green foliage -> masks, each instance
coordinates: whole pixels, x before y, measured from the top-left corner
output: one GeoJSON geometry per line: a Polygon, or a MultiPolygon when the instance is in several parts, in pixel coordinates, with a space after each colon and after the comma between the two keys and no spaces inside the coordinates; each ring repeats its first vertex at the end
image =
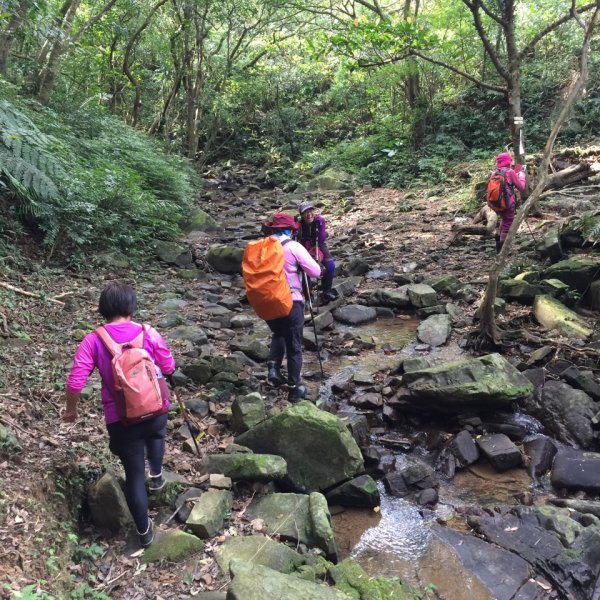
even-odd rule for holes
{"type": "Polygon", "coordinates": [[[125,252],[141,250],[154,240],[174,238],[179,232],[179,223],[194,201],[196,179],[189,165],[179,157],[165,155],[156,141],[130,128],[117,118],[97,112],[87,112],[66,106],[64,114],[39,107],[35,113],[2,100],[0,111],[2,126],[2,143],[0,147],[0,172],[15,202],[11,207],[28,225],[38,227],[44,233],[44,242],[64,252],[72,252],[73,248],[83,250],[116,247],[125,252]],[[8,155],[12,160],[1,160],[8,155]]]}

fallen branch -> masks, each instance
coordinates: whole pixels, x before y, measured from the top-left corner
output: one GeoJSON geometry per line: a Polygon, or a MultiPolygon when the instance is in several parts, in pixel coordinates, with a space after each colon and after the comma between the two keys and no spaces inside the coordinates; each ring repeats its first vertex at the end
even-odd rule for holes
{"type": "Polygon", "coordinates": [[[46,300],[63,306],[66,304],[59,300],[52,298],[47,297],[42,293],[32,293],[12,285],[6,282],[0,282],[0,287],[7,289],[28,297],[33,297],[42,300],[46,300]]]}
{"type": "Polygon", "coordinates": [[[498,215],[490,208],[485,204],[478,212],[469,224],[461,226],[455,227],[453,236],[450,241],[451,245],[462,235],[474,235],[491,236],[496,228],[498,220],[498,215]],[[485,225],[476,225],[484,221],[485,225]]]}

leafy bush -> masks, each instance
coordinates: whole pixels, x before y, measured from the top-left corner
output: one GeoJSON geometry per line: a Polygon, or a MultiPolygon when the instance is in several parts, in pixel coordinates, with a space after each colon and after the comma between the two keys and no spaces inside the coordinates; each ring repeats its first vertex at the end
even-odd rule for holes
{"type": "Polygon", "coordinates": [[[169,239],[177,235],[179,222],[188,211],[195,196],[196,179],[191,166],[179,157],[166,155],[155,141],[142,133],[134,130],[110,115],[68,109],[62,114],[37,106],[35,111],[1,99],[0,104],[0,124],[3,131],[0,146],[0,180],[5,186],[5,201],[8,196],[8,210],[42,232],[45,243],[63,252],[114,247],[127,252],[142,248],[155,238],[169,239]]]}

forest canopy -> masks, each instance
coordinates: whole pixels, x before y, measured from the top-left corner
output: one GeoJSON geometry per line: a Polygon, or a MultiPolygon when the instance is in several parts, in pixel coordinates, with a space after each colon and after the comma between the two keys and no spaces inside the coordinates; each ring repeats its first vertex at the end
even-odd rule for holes
{"type": "MultiPolygon", "coordinates": [[[[293,181],[301,172],[334,166],[351,172],[360,183],[401,187],[444,181],[449,164],[480,160],[512,143],[516,150],[523,139],[528,153],[542,147],[557,107],[577,69],[580,40],[576,19],[587,13],[594,2],[554,0],[343,1],[221,0],[102,0],[4,0],[0,14],[0,108],[3,199],[1,207],[34,220],[50,246],[63,238],[82,248],[103,239],[124,248],[150,236],[170,237],[196,194],[192,167],[200,172],[216,162],[232,160],[264,167],[272,185],[293,181]]],[[[567,144],[587,138],[600,124],[598,53],[591,53],[588,89],[561,133],[560,143],[567,144]]]]}

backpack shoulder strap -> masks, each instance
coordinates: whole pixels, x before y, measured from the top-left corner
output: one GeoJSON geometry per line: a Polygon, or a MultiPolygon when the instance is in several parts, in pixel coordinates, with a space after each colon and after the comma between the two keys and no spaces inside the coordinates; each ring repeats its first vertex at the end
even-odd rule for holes
{"type": "Polygon", "coordinates": [[[283,247],[285,245],[289,242],[293,240],[290,238],[288,238],[280,242],[283,247]]]}
{"type": "Polygon", "coordinates": [[[113,357],[117,355],[122,353],[121,345],[116,342],[110,335],[110,334],[103,324],[94,330],[98,336],[105,347],[113,357]]]}

